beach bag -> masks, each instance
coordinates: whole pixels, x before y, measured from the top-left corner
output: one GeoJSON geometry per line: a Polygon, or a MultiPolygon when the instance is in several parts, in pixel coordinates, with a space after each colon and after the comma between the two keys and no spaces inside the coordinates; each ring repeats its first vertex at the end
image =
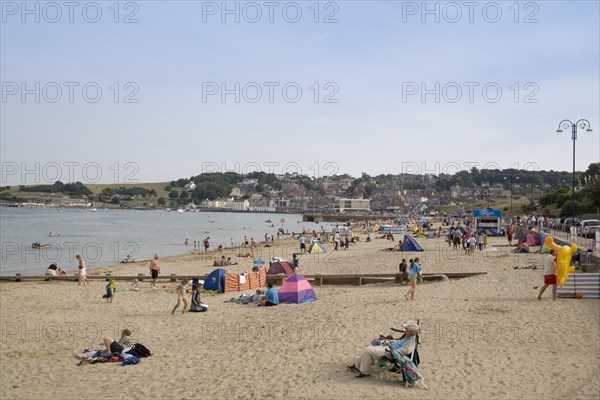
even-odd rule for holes
{"type": "Polygon", "coordinates": [[[152,355],[149,349],[142,344],[140,343],[135,343],[132,347],[132,351],[135,351],[141,357],[148,357],[152,355]]]}
{"type": "Polygon", "coordinates": [[[122,362],[122,366],[133,365],[137,364],[141,361],[139,357],[134,356],[127,359],[122,362]]]}

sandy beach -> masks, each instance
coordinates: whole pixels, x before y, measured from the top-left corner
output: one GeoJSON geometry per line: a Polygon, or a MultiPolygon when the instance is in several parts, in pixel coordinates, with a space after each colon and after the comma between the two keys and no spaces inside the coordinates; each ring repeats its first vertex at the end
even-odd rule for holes
{"type": "MultiPolygon", "coordinates": [[[[541,302],[535,298],[543,281],[541,269],[513,269],[533,265],[541,267],[545,254],[511,255],[505,238],[490,238],[489,245],[497,251],[478,252],[470,256],[449,249],[442,239],[417,239],[426,251],[420,254],[380,251],[394,244],[383,239],[353,244],[349,250],[301,256],[299,273],[396,273],[401,258],[422,257],[423,272],[484,272],[488,274],[458,280],[426,282],[418,286],[414,302],[403,298],[408,286],[390,283],[355,286],[315,286],[317,302],[266,308],[224,302],[236,294],[204,295],[210,312],[200,314],[170,315],[177,298],[173,282],[163,288],[151,291],[146,281],[140,291],[126,291],[129,283],[118,281],[114,303],[108,305],[103,298],[105,281],[92,281],[87,288],[71,282],[0,283],[0,321],[2,328],[0,359],[0,398],[5,399],[42,399],[141,398],[162,399],[199,398],[225,399],[230,398],[382,399],[397,398],[426,399],[596,399],[600,397],[600,301],[591,299],[552,299],[549,289],[541,302]],[[429,390],[404,387],[397,375],[372,370],[371,378],[357,379],[345,366],[357,361],[364,347],[380,334],[391,334],[390,327],[399,327],[404,319],[421,320],[420,366],[429,390]],[[104,336],[116,338],[125,326],[133,330],[133,341],[144,343],[154,354],[137,365],[123,367],[120,363],[77,366],[76,354],[87,348],[98,348],[104,336]]],[[[206,274],[214,269],[211,258],[191,254],[162,260],[162,274],[206,274]]],[[[148,274],[148,263],[137,263],[103,268],[89,273],[127,275],[148,274]]],[[[259,250],[264,259],[274,255],[290,258],[298,243],[289,239],[259,250]]],[[[241,264],[228,267],[230,272],[242,272],[251,268],[251,260],[239,260],[241,264]]],[[[235,257],[233,249],[223,254],[235,257]]]]}

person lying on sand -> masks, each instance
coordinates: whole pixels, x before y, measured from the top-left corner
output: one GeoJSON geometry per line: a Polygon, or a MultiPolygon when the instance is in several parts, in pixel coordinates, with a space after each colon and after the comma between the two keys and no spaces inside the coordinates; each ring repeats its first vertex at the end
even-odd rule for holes
{"type": "Polygon", "coordinates": [[[526,243],[521,243],[511,252],[516,253],[529,253],[529,245],[526,243]]]}
{"type": "Polygon", "coordinates": [[[56,263],[51,263],[46,272],[46,275],[51,276],[65,276],[67,275],[67,271],[62,268],[58,267],[56,263]]]}
{"type": "Polygon", "coordinates": [[[135,259],[133,259],[130,255],[126,255],[128,256],[120,262],[123,263],[135,263],[135,259]]]}
{"type": "Polygon", "coordinates": [[[106,348],[104,354],[122,353],[125,348],[131,346],[131,331],[128,329],[123,329],[121,338],[117,341],[114,341],[113,339],[106,337],[103,340],[104,344],[106,348]]]}

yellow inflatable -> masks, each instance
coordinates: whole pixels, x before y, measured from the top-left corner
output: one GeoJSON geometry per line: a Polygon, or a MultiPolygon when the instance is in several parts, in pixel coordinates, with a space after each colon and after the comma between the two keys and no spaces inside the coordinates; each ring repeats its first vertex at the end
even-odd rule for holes
{"type": "Polygon", "coordinates": [[[574,267],[570,266],[572,254],[577,251],[577,246],[574,244],[570,247],[566,245],[560,246],[553,242],[553,237],[547,236],[544,241],[545,245],[551,249],[557,252],[556,260],[557,270],[557,283],[559,287],[563,287],[568,278],[568,274],[574,272],[574,267]]]}

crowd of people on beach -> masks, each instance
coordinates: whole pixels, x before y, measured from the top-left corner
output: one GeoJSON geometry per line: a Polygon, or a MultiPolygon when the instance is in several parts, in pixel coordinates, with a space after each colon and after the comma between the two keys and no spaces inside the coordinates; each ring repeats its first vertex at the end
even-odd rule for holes
{"type": "MultiPolygon", "coordinates": [[[[405,321],[404,334],[400,339],[388,338],[366,347],[363,351],[357,363],[347,367],[357,373],[357,379],[369,376],[371,366],[386,360],[396,366],[397,353],[413,360],[418,339],[419,325],[412,321],[405,321]],[[393,348],[394,356],[390,353],[393,348]]],[[[297,235],[298,253],[294,253],[290,263],[295,273],[299,269],[299,255],[310,254],[314,244],[330,244],[334,251],[349,249],[349,245],[357,240],[353,234],[342,234],[335,228],[331,232],[305,231],[297,235]]],[[[471,255],[477,251],[481,252],[488,248],[488,236],[485,231],[477,232],[468,221],[461,221],[444,229],[448,246],[471,255]]],[[[191,289],[189,280],[182,279],[175,290],[177,300],[171,312],[172,316],[181,308],[181,314],[207,312],[209,307],[202,301],[204,286],[204,281],[193,282],[191,289]]],[[[399,283],[410,286],[404,296],[407,301],[414,300],[418,285],[423,282],[421,257],[408,259],[402,258],[398,268],[399,283]]],[[[244,294],[240,300],[247,304],[270,307],[279,305],[278,289],[269,281],[266,290],[257,289],[254,294],[244,294]]],[[[550,286],[553,300],[557,299],[556,260],[556,253],[554,249],[544,260],[544,284],[539,291],[537,299],[541,300],[544,293],[550,286]]],[[[507,228],[506,235],[509,246],[513,246],[513,238],[516,232],[535,227],[542,229],[547,223],[547,218],[531,216],[518,219],[507,228]]],[[[110,338],[104,338],[105,353],[122,353],[130,344],[130,332],[123,331],[122,338],[116,341],[110,338]]],[[[160,260],[156,254],[149,263],[149,270],[151,279],[150,288],[156,289],[157,281],[161,273],[160,260]]],[[[244,236],[239,247],[247,250],[246,257],[254,257],[258,244],[253,237],[244,236]]],[[[77,255],[79,275],[78,284],[82,286],[88,286],[86,261],[81,255],[77,255]]],[[[106,302],[112,304],[116,291],[115,281],[112,277],[106,285],[106,302]]],[[[213,266],[218,267],[228,266],[238,264],[230,258],[223,255],[213,260],[213,266]]],[[[210,247],[210,236],[202,241],[194,241],[193,246],[207,253],[210,247]]],[[[395,246],[388,250],[402,251],[403,241],[395,242],[392,233],[383,235],[383,239],[392,240],[395,246]]],[[[65,270],[54,265],[51,269],[54,274],[66,274],[65,270]]],[[[264,244],[274,241],[275,235],[264,234],[264,244]]],[[[140,290],[139,281],[135,280],[130,290],[140,290]]],[[[527,244],[517,246],[516,251],[528,250],[527,244]]],[[[437,236],[442,236],[443,229],[440,227],[435,231],[437,236]]],[[[368,242],[373,240],[373,232],[367,232],[368,242]]],[[[124,263],[135,261],[128,255],[124,263]]],[[[220,245],[217,251],[222,252],[224,247],[220,245]]],[[[187,238],[184,245],[190,245],[187,238]]]]}
{"type": "Polygon", "coordinates": [[[453,247],[454,251],[460,248],[467,254],[472,254],[476,248],[480,251],[482,251],[488,247],[488,236],[485,231],[481,232],[475,231],[468,225],[463,226],[459,224],[460,225],[450,227],[446,236],[446,241],[449,247],[453,247]]]}

